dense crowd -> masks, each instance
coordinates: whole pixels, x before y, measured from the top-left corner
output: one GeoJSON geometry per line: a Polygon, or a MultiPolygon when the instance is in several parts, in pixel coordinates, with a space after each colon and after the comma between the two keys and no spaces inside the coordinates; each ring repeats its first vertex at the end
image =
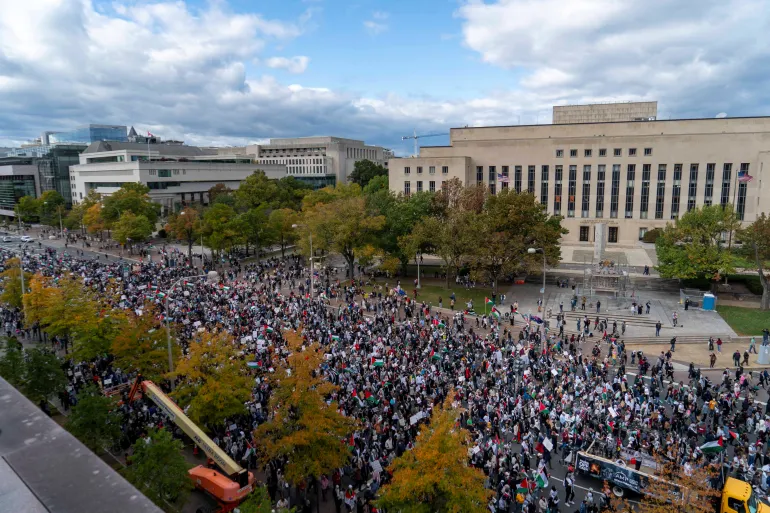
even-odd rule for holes
{"type": "MultiPolygon", "coordinates": [[[[206,269],[190,267],[185,255],[172,249],[139,264],[118,260],[92,260],[52,250],[24,256],[25,270],[55,277],[71,273],[82,277],[87,287],[103,292],[118,282],[123,294],[116,308],[141,309],[147,300],[156,304],[157,311],[172,318],[183,350],[200,328],[229,331],[249,361],[258,361],[261,370],[276,367],[287,353],[281,331],[304,327],[303,338],[322,344],[326,359],[319,372],[339,388],[332,396],[343,414],[360,419],[362,427],[353,437],[350,465],[292,491],[283,477],[283,462],[274,462],[265,470],[270,496],[308,512],[317,491],[335,503],[336,511],[376,512],[370,500],[389,478],[386,468],[392,460],[412,448],[421,425],[451,392],[463,410],[459,423],[470,432],[469,464],[482,469],[495,496],[488,506],[492,513],[572,510],[584,513],[599,511],[604,500],[602,493],[589,492],[580,504],[574,504],[574,454],[594,443],[609,460],[632,455],[639,461],[655,458],[672,461],[685,468],[709,464],[713,458],[698,449],[703,443],[723,437],[733,448],[725,459],[730,471],[766,489],[770,470],[768,450],[769,413],[753,400],[760,381],[764,386],[768,377],[726,368],[722,381],[713,383],[691,365],[689,383],[674,382],[670,350],[656,357],[626,352],[620,326],[604,318],[577,320],[580,336],[565,334],[562,316],[551,330],[541,318],[517,315],[512,304],[509,318],[494,316],[480,318],[419,303],[400,291],[400,284],[365,289],[363,280],[341,280],[333,269],[316,270],[312,300],[309,271],[294,256],[241,266],[235,259],[213,284],[204,278],[193,279],[160,296],[182,277],[205,274],[206,269]],[[555,460],[568,469],[564,481],[550,477],[555,460]],[[626,365],[637,365],[640,372],[631,380],[626,373],[626,365]]],[[[246,414],[211,428],[215,442],[246,467],[258,466],[250,433],[269,418],[270,384],[258,374],[246,414]]],[[[64,409],[77,402],[77,392],[90,382],[107,388],[133,379],[127,369],[116,369],[107,355],[92,362],[67,362],[70,386],[60,399],[64,409]]],[[[123,404],[125,440],[130,443],[151,428],[169,423],[152,403],[123,404]]],[[[7,334],[39,338],[38,327],[25,327],[18,311],[4,309],[1,314],[7,334]]],[[[46,340],[56,349],[67,350],[69,340],[46,340]]]]}

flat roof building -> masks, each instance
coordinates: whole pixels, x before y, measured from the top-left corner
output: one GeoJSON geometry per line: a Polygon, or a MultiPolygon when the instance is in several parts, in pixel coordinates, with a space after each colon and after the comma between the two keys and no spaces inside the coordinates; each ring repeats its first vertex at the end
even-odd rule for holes
{"type": "Polygon", "coordinates": [[[657,101],[648,102],[613,102],[594,104],[553,106],[553,124],[597,123],[605,122],[640,121],[649,121],[657,119],[657,101]]]}
{"type": "Polygon", "coordinates": [[[389,165],[389,187],[397,193],[438,190],[448,179],[457,178],[465,185],[483,184],[492,194],[506,188],[533,193],[549,213],[563,216],[562,225],[569,230],[564,242],[593,242],[596,224],[607,224],[607,242],[611,245],[635,245],[648,230],[663,226],[690,210],[703,205],[734,204],[740,218],[746,223],[754,221],[760,213],[770,209],[770,117],[734,118],[486,127],[450,129],[450,146],[421,148],[420,157],[391,159],[389,165]]]}

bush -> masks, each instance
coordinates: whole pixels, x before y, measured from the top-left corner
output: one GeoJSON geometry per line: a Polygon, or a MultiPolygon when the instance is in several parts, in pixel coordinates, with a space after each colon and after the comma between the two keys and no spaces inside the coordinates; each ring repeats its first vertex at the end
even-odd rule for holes
{"type": "Polygon", "coordinates": [[[700,277],[694,278],[681,280],[682,286],[684,288],[690,288],[705,291],[711,290],[712,287],[715,282],[707,277],[700,277]]]}
{"type": "Polygon", "coordinates": [[[662,235],[663,231],[661,228],[656,228],[646,232],[643,237],[643,242],[648,243],[655,243],[660,236],[662,235]]]}
{"type": "Polygon", "coordinates": [[[732,282],[735,283],[743,283],[752,294],[758,295],[762,295],[763,289],[758,275],[730,275],[728,278],[728,283],[732,282]]]}
{"type": "Polygon", "coordinates": [[[167,233],[165,229],[160,229],[157,234],[157,237],[163,239],[167,238],[167,233]]]}

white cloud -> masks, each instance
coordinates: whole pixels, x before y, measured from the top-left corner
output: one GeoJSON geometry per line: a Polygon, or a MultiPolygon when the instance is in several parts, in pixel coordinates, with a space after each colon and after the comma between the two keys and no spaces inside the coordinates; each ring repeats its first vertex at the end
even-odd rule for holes
{"type": "Polygon", "coordinates": [[[284,69],[291,73],[300,74],[305,71],[309,62],[309,58],[306,56],[296,56],[291,58],[279,57],[267,58],[265,62],[268,67],[278,69],[284,69]]]}
{"type": "Polygon", "coordinates": [[[363,24],[366,30],[372,35],[378,35],[388,30],[389,26],[387,22],[389,17],[389,13],[380,11],[373,12],[370,20],[365,20],[363,24]]]}
{"type": "Polygon", "coordinates": [[[667,108],[684,114],[703,108],[703,102],[715,102],[718,106],[744,102],[744,110],[767,104],[768,77],[766,72],[770,57],[770,36],[764,28],[770,21],[770,11],[766,0],[650,0],[646,2],[631,0],[499,0],[491,2],[472,0],[460,7],[457,14],[463,21],[464,43],[489,64],[525,73],[520,85],[528,91],[536,91],[539,96],[556,96],[564,102],[579,101],[658,99],[667,108]]]}

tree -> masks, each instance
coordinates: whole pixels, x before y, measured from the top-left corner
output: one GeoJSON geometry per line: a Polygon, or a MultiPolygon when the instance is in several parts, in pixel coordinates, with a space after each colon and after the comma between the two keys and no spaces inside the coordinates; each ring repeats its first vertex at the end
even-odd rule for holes
{"type": "Polygon", "coordinates": [[[83,216],[83,222],[88,232],[92,234],[99,233],[101,238],[101,233],[111,227],[111,224],[106,221],[102,215],[103,207],[101,203],[97,203],[87,208],[83,216]]]}
{"type": "Polygon", "coordinates": [[[35,221],[40,214],[40,204],[37,199],[30,196],[23,196],[18,201],[15,208],[15,212],[20,217],[21,221],[27,223],[35,221]]]}
{"type": "Polygon", "coordinates": [[[200,214],[193,206],[187,206],[179,213],[171,216],[165,228],[167,232],[174,238],[185,241],[188,247],[188,257],[192,263],[192,247],[200,235],[202,226],[202,222],[200,214]]]}
{"type": "Polygon", "coordinates": [[[294,508],[290,509],[281,508],[277,509],[274,508],[266,486],[256,486],[253,492],[249,495],[247,499],[238,506],[240,513],[290,513],[294,511],[294,508]]]}
{"type": "Polygon", "coordinates": [[[205,331],[189,344],[188,355],[178,361],[174,375],[180,378],[181,382],[173,394],[183,408],[189,406],[188,415],[197,425],[207,428],[221,425],[226,419],[246,412],[244,404],[251,396],[251,383],[246,362],[241,358],[239,349],[230,335],[224,332],[215,335],[205,331]]]}
{"type": "Polygon", "coordinates": [[[379,191],[389,191],[389,179],[387,175],[382,176],[377,176],[373,178],[364,186],[363,191],[365,195],[371,195],[379,191]]]}
{"type": "MultiPolygon", "coordinates": [[[[20,259],[15,257],[5,261],[5,270],[0,275],[0,279],[3,289],[2,294],[0,294],[0,301],[9,305],[15,308],[22,308],[22,293],[21,284],[20,259]]],[[[24,277],[25,283],[29,284],[33,276],[31,273],[24,271],[24,277]]]]}
{"type": "Polygon", "coordinates": [[[0,357],[0,375],[14,387],[19,388],[23,385],[24,381],[25,363],[21,345],[15,337],[12,337],[7,340],[4,353],[0,357]]]}
{"type": "Polygon", "coordinates": [[[499,279],[508,275],[542,270],[542,258],[538,255],[529,255],[528,248],[544,248],[547,262],[555,267],[561,260],[559,240],[561,236],[567,233],[567,229],[562,228],[559,216],[549,216],[533,194],[504,190],[497,195],[490,195],[482,212],[476,216],[471,223],[476,242],[473,246],[474,250],[470,256],[470,263],[473,274],[482,280],[492,282],[496,293],[499,279]]]}
{"type": "Polygon", "coordinates": [[[103,200],[102,217],[108,223],[116,223],[126,212],[130,212],[136,216],[144,216],[153,227],[158,217],[159,205],[153,203],[149,196],[149,188],[141,183],[129,182],[124,184],[118,190],[103,200]]]}
{"type": "Polygon", "coordinates": [[[253,208],[239,215],[237,221],[240,226],[239,230],[246,244],[246,250],[248,255],[249,244],[255,248],[255,253],[259,259],[260,249],[271,242],[272,238],[272,234],[268,222],[268,207],[265,203],[258,207],[253,208]]]}
{"type": "Polygon", "coordinates": [[[400,240],[405,254],[411,254],[419,248],[424,252],[429,252],[437,255],[443,260],[447,270],[446,277],[446,285],[448,289],[450,277],[456,274],[469,257],[475,250],[476,239],[473,231],[476,227],[476,213],[465,210],[450,210],[445,217],[431,217],[425,218],[418,222],[409,236],[400,240]]]}
{"type": "MultiPolygon", "coordinates": [[[[158,318],[156,309],[150,304],[146,304],[141,314],[129,313],[125,325],[115,336],[111,345],[111,351],[115,358],[114,365],[128,372],[137,371],[146,379],[156,382],[163,378],[168,371],[168,353],[165,329],[158,318]]],[[[179,356],[179,348],[178,344],[172,344],[172,357],[176,360],[179,356]]]]}
{"type": "Polygon", "coordinates": [[[202,229],[206,241],[206,245],[214,251],[220,252],[233,246],[241,237],[240,228],[236,222],[236,211],[231,207],[221,203],[216,203],[204,212],[202,229]]]}
{"type": "MultiPolygon", "coordinates": [[[[356,257],[366,248],[375,241],[376,236],[385,225],[385,217],[372,212],[366,207],[365,200],[360,194],[353,196],[345,196],[335,199],[329,203],[319,203],[311,207],[304,212],[304,221],[305,231],[309,230],[313,233],[314,241],[319,241],[318,248],[336,252],[344,258],[348,266],[350,278],[354,278],[354,266],[356,257]]],[[[308,238],[302,236],[300,243],[305,253],[309,254],[308,238]]]]}
{"type": "Polygon", "coordinates": [[[270,204],[271,208],[278,209],[288,208],[296,211],[301,208],[303,198],[312,190],[310,186],[293,176],[288,176],[280,179],[275,182],[276,187],[275,194],[270,204]]]}
{"type": "Polygon", "coordinates": [[[114,239],[122,245],[126,245],[133,242],[141,242],[148,238],[153,232],[153,223],[144,215],[136,215],[131,211],[124,211],[121,215],[117,222],[113,225],[112,235],[114,239]]]}
{"type": "Polygon", "coordinates": [[[27,351],[27,358],[25,368],[25,380],[26,384],[25,388],[30,397],[35,401],[46,400],[52,396],[64,390],[67,383],[67,379],[61,366],[61,362],[57,356],[51,352],[37,348],[27,351]]]}
{"type": "Polygon", "coordinates": [[[288,482],[295,486],[308,477],[318,477],[336,468],[343,467],[350,455],[348,448],[342,441],[356,428],[356,420],[339,414],[334,403],[327,405],[326,399],[337,387],[321,377],[317,371],[324,358],[322,349],[316,343],[303,347],[302,340],[296,333],[285,333],[287,346],[291,348],[287,368],[280,369],[280,379],[276,381],[270,400],[271,419],[257,428],[255,435],[265,462],[288,458],[285,475],[288,482]]]}
{"type": "Polygon", "coordinates": [[[95,385],[90,385],[80,391],[77,397],[77,403],[72,409],[67,426],[69,431],[93,451],[99,451],[113,447],[121,436],[121,418],[114,410],[115,405],[112,399],[104,396],[95,385]]]}
{"type": "Polygon", "coordinates": [[[288,208],[281,208],[283,209],[273,210],[270,214],[268,222],[269,229],[275,238],[275,241],[280,245],[281,251],[281,256],[284,257],[286,248],[296,240],[296,230],[293,226],[300,220],[297,212],[288,208]]]}
{"type": "Polygon", "coordinates": [[[350,182],[357,183],[363,188],[375,177],[387,177],[389,171],[383,166],[375,163],[369,160],[366,159],[355,162],[353,171],[348,178],[350,182]]]}
{"type": "Polygon", "coordinates": [[[451,392],[442,407],[434,407],[430,423],[423,427],[417,437],[414,449],[395,459],[389,468],[393,476],[392,482],[382,488],[378,504],[389,511],[401,511],[405,513],[436,513],[485,512],[492,492],[484,487],[485,476],[482,470],[468,466],[467,432],[457,425],[458,412],[451,407],[451,392]]]}
{"type": "Polygon", "coordinates": [[[232,197],[232,191],[225,184],[221,183],[217,183],[209,189],[208,193],[209,195],[209,203],[213,204],[219,200],[223,196],[228,197],[232,197]]]}
{"type": "Polygon", "coordinates": [[[54,190],[49,190],[42,193],[37,201],[39,212],[41,222],[46,225],[54,227],[59,227],[60,214],[63,220],[65,213],[65,200],[59,192],[54,190]]]}
{"type": "Polygon", "coordinates": [[[238,188],[235,192],[236,206],[239,211],[247,211],[258,207],[264,204],[269,204],[277,193],[277,186],[275,181],[268,179],[263,171],[258,170],[241,182],[238,188]]]}
{"type": "Polygon", "coordinates": [[[745,247],[748,247],[748,252],[755,261],[757,267],[757,271],[763,291],[760,306],[761,310],[766,310],[770,309],[770,276],[764,266],[764,262],[770,258],[770,218],[763,212],[751,225],[739,232],[739,237],[743,242],[745,247]]]}
{"type": "Polygon", "coordinates": [[[167,430],[151,430],[147,438],[141,438],[134,443],[131,464],[127,470],[129,479],[139,490],[156,503],[161,504],[164,500],[172,501],[193,488],[188,472],[188,465],[183,455],[184,445],[180,440],[175,440],[167,430]]]}
{"type": "Polygon", "coordinates": [[[686,279],[704,277],[717,281],[723,276],[734,272],[731,254],[723,246],[723,235],[738,229],[741,224],[731,206],[712,205],[699,208],[687,212],[673,224],[668,224],[656,242],[658,264],[657,268],[662,278],[686,279]]]}
{"type": "Polygon", "coordinates": [[[101,196],[93,188],[82,201],[73,205],[64,222],[65,227],[71,230],[75,230],[80,229],[82,234],[85,235],[86,223],[85,221],[87,212],[95,205],[101,204],[101,196]]]}

